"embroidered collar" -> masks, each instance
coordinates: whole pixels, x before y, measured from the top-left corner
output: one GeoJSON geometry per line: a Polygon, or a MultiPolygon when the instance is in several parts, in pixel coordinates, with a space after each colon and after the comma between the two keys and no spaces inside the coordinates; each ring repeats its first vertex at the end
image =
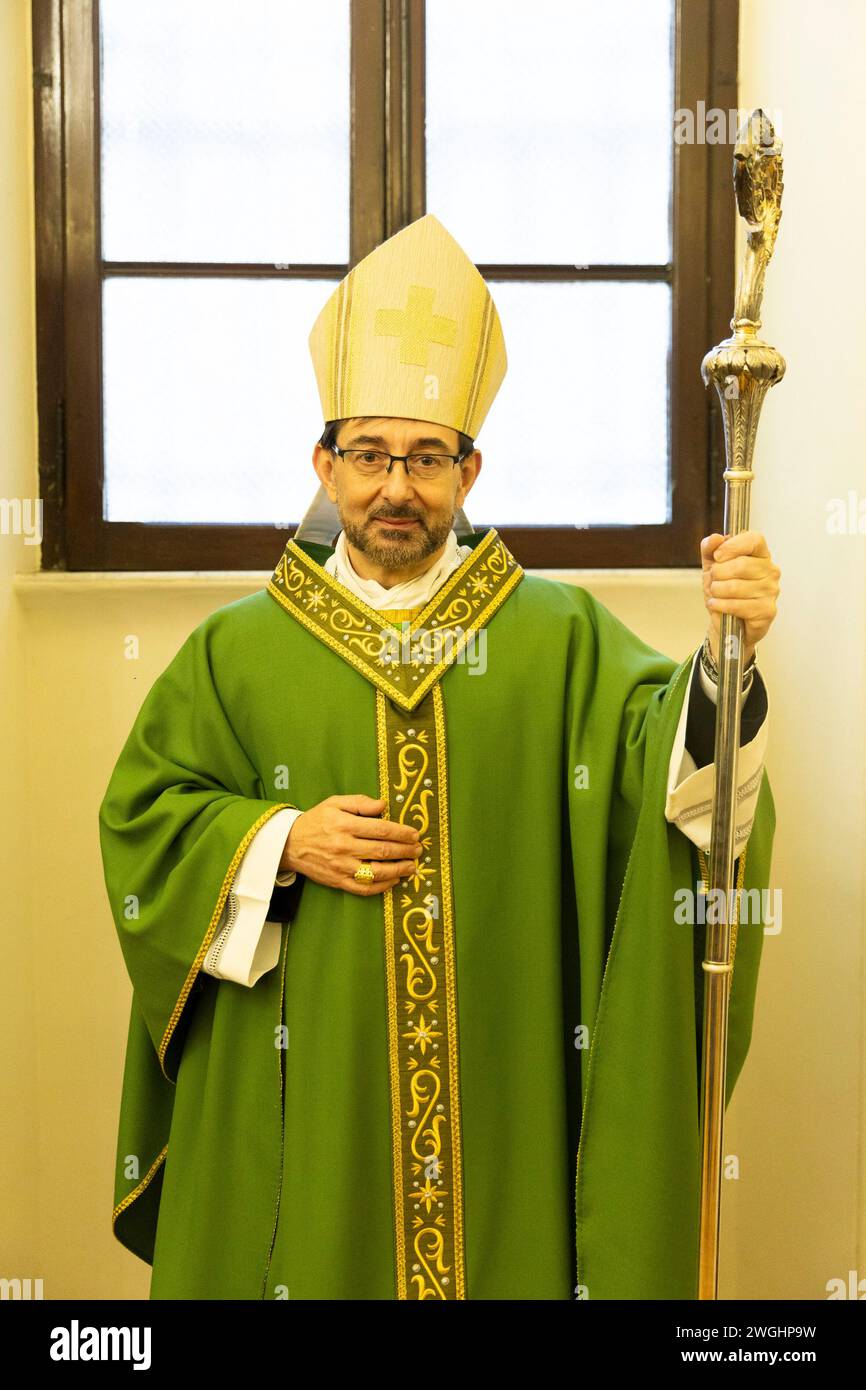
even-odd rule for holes
{"type": "Polygon", "coordinates": [[[387,621],[383,613],[365,604],[305,552],[293,539],[288,542],[266,590],[286,611],[404,709],[413,710],[477,632],[484,627],[525,574],[501,539],[492,527],[412,621],[399,627],[387,621]]]}

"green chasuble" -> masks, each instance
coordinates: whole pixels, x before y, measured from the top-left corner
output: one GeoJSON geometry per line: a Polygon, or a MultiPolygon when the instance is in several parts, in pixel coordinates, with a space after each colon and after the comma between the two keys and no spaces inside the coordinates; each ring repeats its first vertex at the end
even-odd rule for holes
{"type": "MultiPolygon", "coordinates": [[[[664,815],[668,765],[690,670],[647,646],[583,588],[524,574],[493,528],[467,539],[473,551],[402,631],[324,571],[329,548],[290,540],[267,589],[216,611],[192,633],[145,699],[99,809],[107,892],[134,990],[122,1094],[113,1223],[119,1241],[153,1266],[152,1299],[691,1299],[696,1298],[703,926],[679,923],[675,894],[705,878],[705,858],[664,815]],[[201,971],[237,868],[256,831],[277,810],[356,792],[386,799],[388,817],[417,826],[425,849],[414,875],[383,895],[360,896],[299,877],[278,965],[248,988],[201,971]]],[[[733,975],[727,1084],[729,1098],[749,1046],[763,928],[753,911],[739,927],[733,975]]],[[[765,775],[739,879],[744,889],[767,887],[775,816],[765,775]]]]}

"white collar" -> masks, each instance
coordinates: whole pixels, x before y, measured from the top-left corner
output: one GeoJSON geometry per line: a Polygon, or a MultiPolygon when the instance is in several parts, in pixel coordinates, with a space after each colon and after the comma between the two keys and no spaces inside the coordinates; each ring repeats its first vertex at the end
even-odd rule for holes
{"type": "Polygon", "coordinates": [[[356,596],[372,607],[378,609],[413,608],[425,604],[441,586],[452,572],[459,567],[471,552],[472,547],[458,544],[455,532],[451,529],[442,555],[422,574],[389,588],[380,585],[377,581],[360,577],[352,566],[344,531],[340,532],[333,553],[322,567],[356,596]]]}

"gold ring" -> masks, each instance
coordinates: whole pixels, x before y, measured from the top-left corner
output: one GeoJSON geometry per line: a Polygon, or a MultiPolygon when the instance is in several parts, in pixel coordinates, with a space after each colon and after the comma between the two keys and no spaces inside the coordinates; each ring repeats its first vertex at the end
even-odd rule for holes
{"type": "Polygon", "coordinates": [[[375,875],[373,870],[369,861],[362,861],[354,874],[354,879],[359,882],[364,883],[371,883],[375,881],[375,875]]]}

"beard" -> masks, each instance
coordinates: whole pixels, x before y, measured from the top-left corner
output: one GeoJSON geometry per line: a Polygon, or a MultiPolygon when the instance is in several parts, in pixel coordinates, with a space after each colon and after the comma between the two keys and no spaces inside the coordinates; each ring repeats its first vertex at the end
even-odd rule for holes
{"type": "Polygon", "coordinates": [[[344,515],[338,499],[337,507],[347,540],[373,562],[385,569],[400,569],[420,561],[440,549],[447,540],[454,523],[454,515],[428,523],[411,509],[392,510],[383,515],[377,514],[361,525],[353,522],[344,515]],[[386,521],[389,516],[397,518],[415,518],[418,524],[414,531],[405,534],[400,528],[386,533],[375,528],[377,520],[386,521]]]}

